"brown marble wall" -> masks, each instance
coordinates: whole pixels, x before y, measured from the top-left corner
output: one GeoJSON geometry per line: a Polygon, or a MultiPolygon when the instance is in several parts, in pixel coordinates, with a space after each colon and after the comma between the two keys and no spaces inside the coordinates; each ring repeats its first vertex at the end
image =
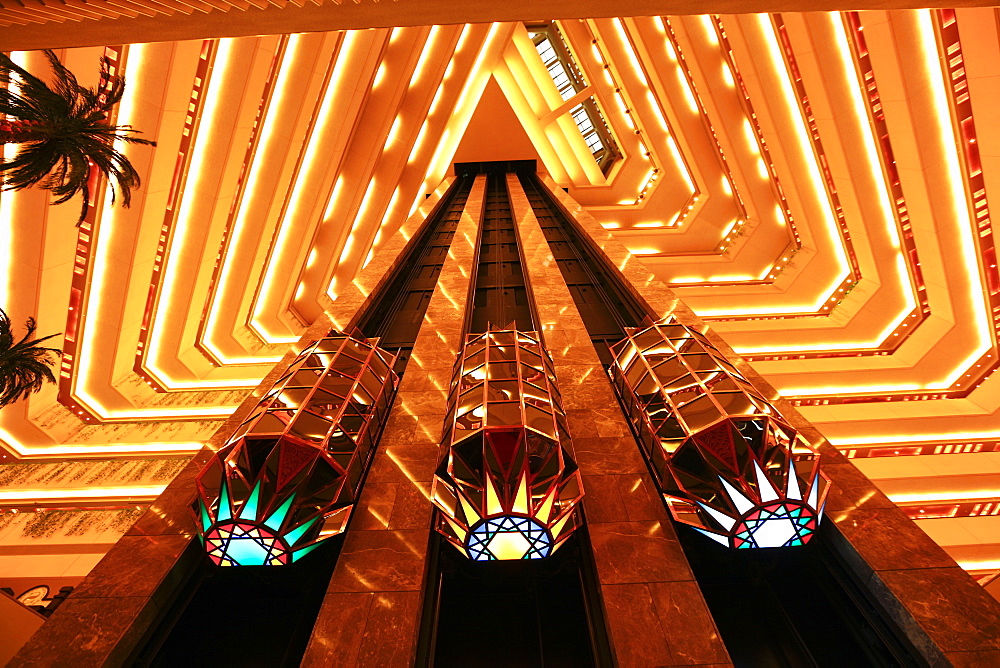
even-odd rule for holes
{"type": "MultiPolygon", "coordinates": [[[[83,666],[123,665],[164,608],[185,583],[203,555],[195,537],[195,525],[189,508],[195,496],[195,478],[210,458],[242,422],[266,390],[281,375],[301,348],[296,346],[270,373],[172,482],[131,529],[118,542],[13,659],[10,666],[83,666]]],[[[423,222],[425,214],[436,205],[450,183],[445,183],[403,226],[400,233],[387,241],[384,249],[326,309],[330,318],[322,318],[307,330],[302,341],[320,339],[333,326],[344,330],[352,327],[360,309],[402,259],[403,252],[423,222]]],[[[442,322],[449,316],[439,307],[442,322]]],[[[407,498],[405,489],[398,498],[407,498]]]]}
{"type": "MultiPolygon", "coordinates": [[[[1000,603],[988,594],[871,482],[765,380],[715,333],[707,330],[708,338],[734,362],[741,372],[771,399],[785,418],[821,453],[821,465],[833,483],[826,507],[827,518],[835,522],[834,543],[837,550],[931,665],[980,666],[1000,666],[1000,603]]],[[[610,263],[619,268],[635,295],[661,318],[673,314],[686,325],[704,330],[706,324],[573,200],[548,179],[546,184],[568,214],[581,225],[610,263]]]]}
{"type": "Polygon", "coordinates": [[[586,495],[583,502],[614,652],[620,666],[655,666],[730,665],[727,654],[637,446],[631,434],[582,321],[517,177],[508,176],[512,208],[522,241],[529,280],[542,326],[545,343],[553,359],[578,465],[583,476],[586,495]]]}
{"type": "Polygon", "coordinates": [[[433,475],[437,464],[452,369],[460,344],[475,243],[484,200],[485,176],[477,176],[422,325],[371,470],[364,487],[302,664],[306,666],[412,666],[418,633],[432,513],[429,497],[433,475]]]}

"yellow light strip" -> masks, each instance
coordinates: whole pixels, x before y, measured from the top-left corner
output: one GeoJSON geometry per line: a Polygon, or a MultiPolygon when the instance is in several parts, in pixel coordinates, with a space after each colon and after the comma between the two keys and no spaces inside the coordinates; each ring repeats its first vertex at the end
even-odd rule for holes
{"type": "MultiPolygon", "coordinates": [[[[949,106],[947,84],[938,58],[939,52],[931,9],[917,12],[925,74],[932,90],[930,97],[933,103],[941,152],[945,158],[948,186],[955,221],[969,221],[959,225],[960,231],[957,237],[961,247],[960,258],[977,258],[974,223],[965,195],[965,180],[959,161],[956,136],[949,106]]],[[[991,348],[989,308],[981,285],[977,262],[957,262],[956,272],[964,271],[969,289],[969,301],[975,322],[974,332],[978,340],[977,345],[964,359],[959,361],[941,380],[920,384],[908,383],[865,386],[831,386],[820,388],[780,388],[783,395],[790,396],[814,396],[818,395],[873,393],[948,389],[991,348]]],[[[895,329],[894,323],[889,323],[882,335],[895,329]]],[[[897,261],[897,272],[906,270],[897,261]]],[[[768,351],[779,349],[767,347],[768,351]]]]}
{"type": "MultiPolygon", "coordinates": [[[[449,124],[457,117],[463,118],[466,126],[474,109],[473,105],[478,101],[478,97],[472,100],[469,93],[474,85],[478,86],[490,73],[482,68],[482,61],[492,49],[500,28],[503,24],[494,22],[491,26],[476,56],[457,99],[457,103],[453,110],[449,124]]],[[[440,182],[446,174],[448,166],[462,137],[446,128],[433,150],[433,155],[438,156],[430,164],[418,194],[429,191],[432,185],[440,182]]]]}
{"type": "MultiPolygon", "coordinates": [[[[71,392],[74,398],[100,419],[124,420],[129,419],[200,418],[227,418],[239,404],[206,408],[178,408],[110,409],[93,394],[89,386],[96,372],[92,365],[99,357],[96,353],[96,347],[105,343],[93,322],[100,317],[102,300],[107,281],[118,274],[111,269],[112,253],[111,237],[116,231],[118,218],[124,215],[121,209],[112,207],[110,193],[105,198],[98,224],[95,228],[95,246],[91,284],[88,293],[88,304],[85,312],[90,316],[91,326],[83,327],[77,359],[77,370],[72,379],[71,392]]],[[[119,108],[119,123],[126,124],[135,112],[141,87],[127,87],[119,108]]],[[[135,45],[129,52],[130,67],[138,71],[144,55],[143,45],[135,45]]],[[[169,304],[172,299],[173,282],[166,275],[163,286],[166,297],[161,292],[161,303],[169,304]]],[[[193,389],[202,389],[213,384],[210,380],[187,384],[193,389]]],[[[206,101],[206,113],[212,114],[218,101],[217,97],[206,101]]],[[[229,53],[229,39],[220,41],[220,56],[229,53]]],[[[177,219],[181,229],[186,229],[186,216],[182,215],[177,219]]],[[[206,158],[197,153],[193,158],[200,165],[206,158]]],[[[163,345],[153,345],[153,350],[162,351],[163,345]]],[[[224,381],[221,385],[231,388],[232,382],[224,381]]],[[[190,199],[181,204],[190,206],[190,199]]],[[[223,59],[222,68],[227,65],[223,59]]]]}
{"type": "MultiPolygon", "coordinates": [[[[741,308],[697,308],[698,315],[704,317],[724,317],[746,315],[782,315],[790,313],[819,313],[829,310],[828,301],[851,273],[843,241],[837,233],[838,227],[835,214],[831,209],[824,182],[818,166],[818,161],[809,138],[809,129],[795,95],[793,83],[779,46],[779,38],[768,14],[756,14],[755,16],[764,35],[763,41],[770,65],[781,80],[780,90],[783,103],[795,121],[792,129],[806,167],[805,171],[817,202],[822,211],[823,221],[820,226],[825,231],[836,262],[835,275],[827,286],[816,291],[815,301],[806,304],[766,305],[756,304],[741,308]]],[[[744,129],[752,152],[758,156],[758,167],[765,169],[751,125],[746,120],[744,129]]],[[[700,16],[701,20],[713,43],[719,43],[710,16],[700,16]]]]}
{"type": "Polygon", "coordinates": [[[1000,498],[1000,488],[967,491],[963,490],[953,490],[937,492],[909,493],[888,494],[889,499],[898,504],[946,501],[952,502],[971,501],[983,499],[1000,498]]]}
{"type": "MultiPolygon", "coordinates": [[[[431,118],[444,92],[445,84],[452,74],[455,57],[461,50],[471,29],[470,25],[466,24],[462,29],[456,48],[452,54],[443,77],[438,84],[430,106],[415,140],[407,159],[407,165],[413,163],[421,152],[421,148],[429,130],[431,118]]],[[[409,214],[411,217],[416,210],[422,198],[423,188],[420,188],[409,214]]],[[[425,45],[423,55],[431,53],[432,49],[425,45]]]]}
{"type": "Polygon", "coordinates": [[[854,446],[874,445],[887,443],[896,444],[933,442],[937,441],[954,442],[989,440],[1000,438],[1000,428],[991,430],[968,432],[959,431],[949,432],[933,432],[914,434],[874,435],[855,437],[831,437],[826,439],[832,444],[839,448],[854,446]]]}
{"type": "MultiPolygon", "coordinates": [[[[878,194],[879,207],[882,214],[882,222],[897,254],[894,265],[896,284],[901,287],[905,301],[903,306],[878,334],[865,341],[811,343],[807,346],[795,345],[770,345],[763,343],[735,348],[740,354],[808,352],[818,350],[840,349],[845,350],[867,349],[879,346],[896,330],[909,313],[916,308],[913,292],[902,286],[910,286],[910,278],[901,249],[902,245],[893,212],[893,207],[879,159],[872,126],[869,122],[864,101],[860,93],[863,82],[857,79],[854,84],[848,86],[855,118],[864,137],[863,146],[878,194]]],[[[845,71],[856,73],[844,25],[839,14],[831,13],[828,17],[834,30],[838,53],[845,71]]],[[[798,393],[797,389],[784,390],[789,394],[798,393]]],[[[779,210],[778,217],[782,220],[779,210]]]]}
{"type": "Polygon", "coordinates": [[[966,358],[958,363],[949,375],[936,382],[926,384],[927,389],[938,389],[950,387],[970,367],[990,349],[992,342],[988,333],[991,328],[989,315],[990,309],[981,285],[974,234],[975,221],[969,210],[965,188],[966,182],[959,162],[958,149],[959,141],[955,134],[949,103],[949,93],[939,58],[943,58],[938,48],[932,10],[919,10],[917,14],[925,69],[933,90],[932,99],[939,132],[938,137],[947,166],[948,188],[956,221],[968,221],[961,229],[958,239],[961,251],[959,256],[966,261],[956,263],[956,270],[964,270],[969,285],[969,303],[972,307],[977,340],[977,346],[966,358]]]}
{"type": "MultiPolygon", "coordinates": [[[[258,380],[235,381],[230,379],[208,380],[181,380],[173,378],[163,370],[168,346],[163,342],[166,335],[161,324],[164,314],[187,313],[192,295],[178,293],[177,286],[183,282],[180,275],[192,271],[187,264],[171,257],[172,252],[168,252],[164,265],[161,291],[155,305],[156,311],[151,319],[147,363],[151,371],[155,368],[158,378],[170,389],[202,390],[211,388],[256,387],[258,380]]],[[[187,193],[200,190],[203,184],[218,179],[217,158],[209,153],[210,141],[195,141],[193,147],[190,166],[184,188],[187,193]]],[[[171,250],[186,248],[193,230],[203,225],[199,201],[189,195],[182,198],[175,222],[171,250]]],[[[216,117],[227,103],[220,86],[210,84],[199,124],[209,132],[214,128],[216,117]]],[[[219,40],[218,50],[213,66],[212,81],[223,82],[233,62],[235,39],[219,40]]]]}
{"type": "Polygon", "coordinates": [[[70,457],[79,458],[154,454],[161,455],[193,455],[202,449],[203,443],[187,442],[165,443],[161,442],[139,443],[89,443],[85,445],[44,445],[30,444],[20,441],[4,429],[0,427],[0,443],[9,450],[15,452],[21,459],[36,459],[70,457]]]}
{"type": "MultiPolygon", "coordinates": [[[[356,30],[346,32],[332,68],[332,75],[327,83],[317,117],[317,122],[310,135],[306,152],[298,177],[299,181],[307,180],[309,175],[320,161],[321,149],[318,139],[323,135],[333,115],[331,109],[337,99],[337,94],[342,78],[354,76],[347,65],[362,36],[366,31],[356,30]]],[[[281,257],[289,250],[290,232],[299,219],[298,211],[304,204],[304,199],[314,197],[308,189],[297,189],[293,194],[291,203],[279,224],[280,228],[271,258],[281,257]]],[[[270,330],[261,318],[260,311],[264,304],[262,299],[257,301],[249,324],[265,342],[272,344],[285,343],[293,343],[299,340],[299,335],[283,335],[270,330]]],[[[263,274],[259,294],[263,296],[268,295],[282,287],[277,272],[266,268],[263,274]]]]}
{"type": "MultiPolygon", "coordinates": [[[[11,258],[16,257],[14,242],[14,204],[15,194],[11,191],[5,191],[0,196],[0,257],[11,258]]],[[[7,269],[4,273],[3,280],[0,280],[0,305],[10,308],[11,301],[9,296],[14,292],[14,280],[18,270],[14,262],[6,262],[7,269]]],[[[14,158],[19,148],[16,144],[5,144],[0,147],[0,152],[4,161],[9,161],[14,158]]],[[[23,67],[26,65],[26,52],[13,52],[9,55],[15,63],[23,67]]],[[[13,93],[19,89],[15,78],[9,85],[13,93]]]]}
{"type": "Polygon", "coordinates": [[[412,89],[422,78],[433,51],[429,46],[436,40],[441,30],[441,26],[436,25],[431,28],[425,41],[424,45],[410,81],[409,86],[412,89]]]}
{"type": "Polygon", "coordinates": [[[768,14],[757,14],[756,18],[764,35],[764,42],[771,66],[778,75],[782,83],[780,87],[785,106],[796,120],[794,124],[794,133],[804,162],[808,166],[806,170],[815,198],[822,208],[823,214],[823,228],[826,233],[837,264],[837,275],[828,288],[820,292],[817,300],[806,310],[819,311],[827,301],[829,295],[846,280],[850,272],[846,249],[843,240],[836,231],[838,227],[818,164],[818,160],[809,137],[809,129],[795,95],[794,85],[779,46],[780,38],[768,14]]]}
{"type": "Polygon", "coordinates": [[[673,45],[667,37],[667,32],[666,25],[662,18],[658,16],[656,19],[655,24],[659,31],[663,35],[665,42],[665,49],[669,60],[674,66],[674,73],[684,93],[684,97],[689,111],[695,114],[699,114],[700,110],[697,103],[690,83],[684,73],[678,57],[673,45]]]}
{"type": "MultiPolygon", "coordinates": [[[[281,105],[286,96],[295,95],[300,91],[291,91],[291,78],[286,76],[276,88],[268,105],[269,113],[265,114],[260,134],[262,140],[257,151],[258,158],[251,164],[248,176],[246,192],[252,193],[264,177],[261,173],[267,163],[259,157],[267,154],[267,149],[270,142],[281,136],[277,129],[288,120],[282,114],[274,113],[281,105]]],[[[274,364],[281,360],[281,356],[264,356],[234,357],[225,354],[216,338],[220,325],[218,321],[218,310],[213,302],[210,308],[205,329],[206,335],[204,343],[207,350],[218,359],[222,365],[251,364],[274,364]]],[[[246,218],[257,213],[248,210],[245,198],[235,219],[229,243],[229,249],[238,249],[248,226],[246,218]]],[[[283,60],[288,63],[295,63],[302,40],[301,34],[290,35],[283,60]]],[[[224,270],[220,274],[218,287],[215,293],[215,300],[228,293],[231,281],[230,273],[224,270]]]]}
{"type": "Polygon", "coordinates": [[[963,569],[967,571],[986,570],[995,570],[1000,569],[1000,560],[984,560],[982,561],[957,561],[958,565],[963,569]]]}
{"type": "Polygon", "coordinates": [[[144,486],[108,487],[56,488],[9,489],[0,489],[0,504],[20,504],[41,503],[59,501],[135,501],[139,502],[155,500],[165,489],[167,485],[148,485],[144,486]]]}

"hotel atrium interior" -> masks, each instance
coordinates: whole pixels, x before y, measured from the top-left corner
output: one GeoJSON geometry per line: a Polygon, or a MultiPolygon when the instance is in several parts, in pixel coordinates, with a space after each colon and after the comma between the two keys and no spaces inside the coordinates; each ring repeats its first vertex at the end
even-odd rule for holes
{"type": "MultiPolygon", "coordinates": [[[[0,303],[18,331],[30,316],[63,352],[56,383],[0,411],[0,588],[37,606],[56,607],[63,587],[77,587],[206,444],[222,445],[217,433],[286,354],[329,315],[342,328],[338,303],[363,288],[357,277],[390,261],[457,182],[456,164],[532,160],[551,197],[629,251],[629,266],[644,268],[686,305],[981,586],[1000,598],[1000,504],[1000,282],[990,208],[1000,195],[1000,10],[987,7],[739,14],[695,14],[482,22],[422,26],[406,14],[403,26],[224,37],[173,30],[165,42],[146,29],[139,44],[105,43],[112,31],[73,40],[73,29],[115,21],[154,21],[159,11],[206,17],[252,12],[269,2],[118,2],[119,16],[61,16],[81,3],[23,2],[0,5],[0,44],[24,42],[10,57],[31,72],[48,71],[40,49],[51,46],[84,86],[97,86],[103,56],[128,83],[112,122],[138,129],[157,146],[130,146],[126,152],[143,179],[126,210],[98,186],[97,203],[78,227],[78,200],[56,207],[43,189],[0,192],[0,303]],[[58,21],[53,43],[44,43],[46,22],[58,21]]],[[[440,422],[421,428],[439,440],[440,422]]],[[[445,296],[462,306],[466,293],[445,296]]]]}

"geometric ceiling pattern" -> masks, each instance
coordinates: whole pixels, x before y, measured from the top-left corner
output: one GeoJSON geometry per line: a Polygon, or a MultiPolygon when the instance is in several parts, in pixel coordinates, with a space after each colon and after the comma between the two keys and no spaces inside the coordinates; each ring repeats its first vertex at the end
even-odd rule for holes
{"type": "MultiPolygon", "coordinates": [[[[669,285],[836,445],[855,458],[893,455],[881,478],[934,477],[939,488],[899,483],[910,502],[962,508],[965,516],[1000,510],[1000,380],[996,370],[1000,291],[990,207],[1000,195],[999,34],[994,9],[968,9],[680,16],[570,20],[557,23],[587,87],[563,101],[521,22],[393,28],[66,49],[58,54],[85,86],[96,83],[100,55],[107,53],[128,82],[116,123],[134,125],[159,146],[127,148],[143,182],[127,210],[102,204],[76,229],[76,206],[50,207],[44,190],[0,193],[0,297],[15,323],[35,315],[41,333],[64,332],[60,383],[0,412],[3,460],[179,456],[194,453],[361,267],[445,179],[453,161],[535,157],[546,173],[669,285]],[[592,95],[624,157],[603,175],[568,112],[592,95]],[[938,453],[950,468],[944,479],[921,462],[938,453]]],[[[12,57],[32,70],[44,69],[40,52],[20,52],[12,57]]]]}

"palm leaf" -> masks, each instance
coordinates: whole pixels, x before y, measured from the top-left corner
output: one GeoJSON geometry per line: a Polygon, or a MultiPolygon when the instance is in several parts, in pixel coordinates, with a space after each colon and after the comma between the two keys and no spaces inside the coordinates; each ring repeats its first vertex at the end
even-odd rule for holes
{"type": "Polygon", "coordinates": [[[30,339],[36,330],[35,320],[29,317],[25,324],[26,334],[15,344],[14,337],[9,317],[4,310],[0,308],[0,407],[10,404],[40,390],[45,382],[55,383],[56,379],[52,368],[58,361],[52,355],[61,355],[61,350],[45,347],[39,344],[59,334],[50,335],[37,339],[30,339]]]}
{"type": "Polygon", "coordinates": [[[38,123],[39,138],[23,143],[13,160],[5,161],[0,154],[0,170],[5,190],[17,190],[35,186],[52,191],[55,198],[52,204],[62,204],[80,193],[84,199],[79,224],[85,217],[90,205],[87,186],[92,164],[108,179],[113,204],[119,196],[124,207],[131,205],[131,189],[141,187],[141,178],[124,153],[116,149],[116,142],[156,146],[155,142],[134,136],[140,132],[127,125],[109,125],[106,120],[109,111],[123,97],[125,82],[121,77],[111,76],[109,59],[102,58],[100,84],[95,88],[86,88],[79,85],[74,75],[59,60],[52,50],[44,50],[54,75],[51,87],[0,53],[0,83],[18,83],[19,90],[0,89],[0,112],[17,119],[38,123]]]}

